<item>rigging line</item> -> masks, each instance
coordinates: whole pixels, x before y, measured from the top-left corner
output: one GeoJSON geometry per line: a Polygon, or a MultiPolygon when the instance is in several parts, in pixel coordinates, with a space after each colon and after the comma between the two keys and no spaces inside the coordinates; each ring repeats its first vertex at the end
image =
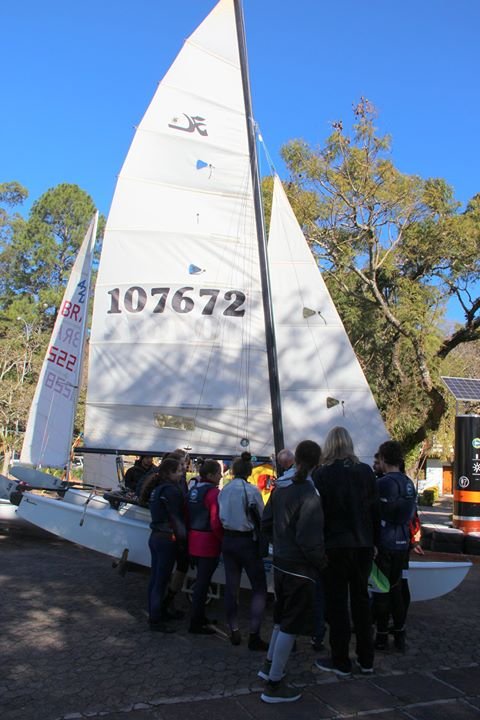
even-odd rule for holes
{"type": "Polygon", "coordinates": [[[258,142],[262,148],[264,152],[267,163],[269,167],[270,174],[274,175],[278,175],[275,165],[271,156],[269,152],[258,123],[255,120],[255,128],[258,142]]]}

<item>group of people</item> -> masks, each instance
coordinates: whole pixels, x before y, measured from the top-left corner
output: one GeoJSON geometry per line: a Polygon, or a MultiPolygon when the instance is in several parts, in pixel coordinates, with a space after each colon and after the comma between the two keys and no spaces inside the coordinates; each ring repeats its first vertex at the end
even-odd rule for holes
{"type": "Polygon", "coordinates": [[[247,481],[253,470],[250,453],[244,453],[233,461],[231,467],[232,479],[220,492],[219,485],[222,478],[222,465],[215,460],[207,459],[202,461],[198,468],[198,475],[187,483],[186,473],[188,457],[184,451],[177,450],[164,456],[159,466],[155,466],[150,458],[141,456],[127,472],[124,480],[126,488],[138,496],[140,504],[150,508],[151,517],[149,545],[151,553],[151,572],[148,593],[149,624],[152,631],[171,632],[175,630],[169,621],[181,619],[183,613],[174,607],[175,594],[181,589],[190,563],[196,567],[196,577],[193,589],[189,633],[207,635],[215,634],[214,621],[206,617],[205,608],[212,576],[222,555],[225,575],[225,608],[231,643],[238,646],[241,642],[238,599],[241,576],[244,569],[252,587],[248,649],[265,651],[269,645],[260,637],[260,628],[266,604],[267,587],[259,540],[259,529],[264,506],[262,496],[258,488],[247,481]]]}
{"type": "Polygon", "coordinates": [[[391,619],[393,623],[394,648],[399,651],[405,651],[405,626],[407,606],[403,585],[403,572],[408,566],[411,524],[416,511],[416,492],[413,483],[402,471],[403,458],[399,442],[387,441],[379,447],[377,457],[377,477],[369,465],[361,462],[355,454],[352,438],[344,427],[335,427],[329,432],[322,451],[316,443],[305,441],[296,446],[294,465],[281,478],[266,507],[263,518],[263,527],[272,536],[275,592],[274,626],[264,668],[258,674],[267,681],[261,699],[268,703],[289,702],[299,699],[301,694],[284,681],[285,668],[297,634],[322,631],[326,620],[329,627],[330,654],[315,661],[316,668],[345,678],[352,674],[352,663],[349,650],[352,628],[355,634],[355,654],[359,673],[372,674],[375,650],[387,649],[391,619]],[[387,579],[389,591],[369,594],[369,580],[374,562],[387,579]]]}
{"type": "Polygon", "coordinates": [[[149,622],[152,630],[173,631],[169,621],[180,617],[171,602],[182,585],[190,561],[196,565],[197,575],[193,593],[189,633],[210,635],[216,631],[205,614],[205,604],[211,579],[222,554],[225,573],[225,609],[231,644],[239,645],[242,640],[238,620],[238,599],[241,574],[244,569],[251,585],[248,649],[266,651],[266,659],[258,674],[266,683],[261,699],[268,703],[293,702],[302,695],[285,681],[286,666],[298,634],[312,636],[316,648],[322,648],[326,623],[329,628],[330,655],[314,661],[317,668],[346,678],[352,674],[352,661],[349,654],[351,634],[355,632],[355,653],[359,673],[372,674],[375,650],[386,650],[392,621],[394,649],[405,651],[405,624],[408,605],[404,576],[408,563],[412,524],[417,506],[414,483],[404,474],[401,447],[395,440],[383,443],[377,451],[375,471],[357,458],[349,432],[341,426],[331,429],[322,448],[312,440],[301,441],[294,452],[282,450],[277,457],[279,476],[265,506],[259,489],[248,481],[253,468],[249,452],[232,460],[231,480],[220,492],[221,466],[216,460],[204,460],[197,476],[187,487],[185,472],[185,452],[168,453],[155,471],[144,467],[136,481],[141,503],[149,505],[152,518],[149,544],[153,561],[149,589],[149,622]],[[273,546],[275,604],[272,633],[268,643],[261,637],[260,630],[266,603],[267,589],[263,559],[265,537],[273,546]],[[374,562],[389,582],[389,592],[369,593],[369,580],[374,562]]]}

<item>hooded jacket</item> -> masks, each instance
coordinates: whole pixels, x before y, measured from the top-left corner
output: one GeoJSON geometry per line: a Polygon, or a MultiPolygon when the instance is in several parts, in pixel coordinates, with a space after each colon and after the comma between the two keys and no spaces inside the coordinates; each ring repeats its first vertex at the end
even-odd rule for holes
{"type": "Polygon", "coordinates": [[[304,576],[315,580],[325,565],[325,555],[323,533],[323,513],[321,500],[310,479],[299,482],[294,481],[296,471],[294,467],[279,478],[266,506],[262,518],[262,530],[273,539],[273,564],[277,569],[287,573],[304,576]]]}
{"type": "Polygon", "coordinates": [[[149,507],[151,514],[151,520],[150,527],[153,532],[160,532],[172,535],[172,539],[176,540],[180,546],[185,547],[187,542],[187,534],[185,520],[184,498],[181,490],[178,484],[169,481],[165,481],[153,489],[149,501],[149,507]]]}
{"type": "Polygon", "coordinates": [[[136,493],[139,497],[144,481],[158,471],[158,467],[153,464],[150,467],[146,468],[142,465],[142,459],[137,459],[132,467],[130,467],[125,474],[124,479],[124,484],[130,491],[136,493]]]}
{"type": "Polygon", "coordinates": [[[386,474],[377,480],[377,485],[380,498],[380,506],[381,524],[379,545],[381,549],[408,551],[410,544],[410,522],[414,518],[416,509],[416,491],[413,482],[403,473],[394,471],[386,474]]]}

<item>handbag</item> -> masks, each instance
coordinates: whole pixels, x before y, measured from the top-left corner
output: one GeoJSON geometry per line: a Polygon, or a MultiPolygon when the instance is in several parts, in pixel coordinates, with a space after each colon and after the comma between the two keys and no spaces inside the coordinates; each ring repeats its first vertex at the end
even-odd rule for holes
{"type": "Polygon", "coordinates": [[[249,501],[245,485],[243,487],[245,498],[245,511],[247,519],[253,524],[253,539],[257,549],[257,553],[260,558],[267,557],[269,553],[269,541],[262,531],[261,526],[261,516],[257,504],[253,501],[249,501]]]}

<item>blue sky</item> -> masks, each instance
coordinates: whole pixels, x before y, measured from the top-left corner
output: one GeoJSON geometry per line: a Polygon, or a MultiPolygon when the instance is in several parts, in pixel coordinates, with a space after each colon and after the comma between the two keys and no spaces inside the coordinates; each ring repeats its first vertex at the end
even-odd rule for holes
{"type": "MultiPolygon", "coordinates": [[[[479,136],[480,84],[478,80],[478,33],[480,26],[479,0],[335,0],[244,0],[254,111],[267,146],[282,176],[278,151],[289,139],[301,137],[313,144],[322,144],[330,129],[330,122],[339,119],[350,122],[352,104],[364,95],[379,108],[378,127],[393,136],[393,160],[402,171],[428,177],[443,176],[454,188],[456,197],[463,203],[480,190],[480,149],[479,136]]],[[[28,0],[8,4],[2,13],[0,147],[0,181],[18,180],[28,188],[31,202],[60,182],[76,183],[91,195],[101,212],[107,214],[118,173],[137,125],[162,77],[183,43],[214,5],[216,0],[83,0],[79,2],[60,0],[28,0]]]]}

